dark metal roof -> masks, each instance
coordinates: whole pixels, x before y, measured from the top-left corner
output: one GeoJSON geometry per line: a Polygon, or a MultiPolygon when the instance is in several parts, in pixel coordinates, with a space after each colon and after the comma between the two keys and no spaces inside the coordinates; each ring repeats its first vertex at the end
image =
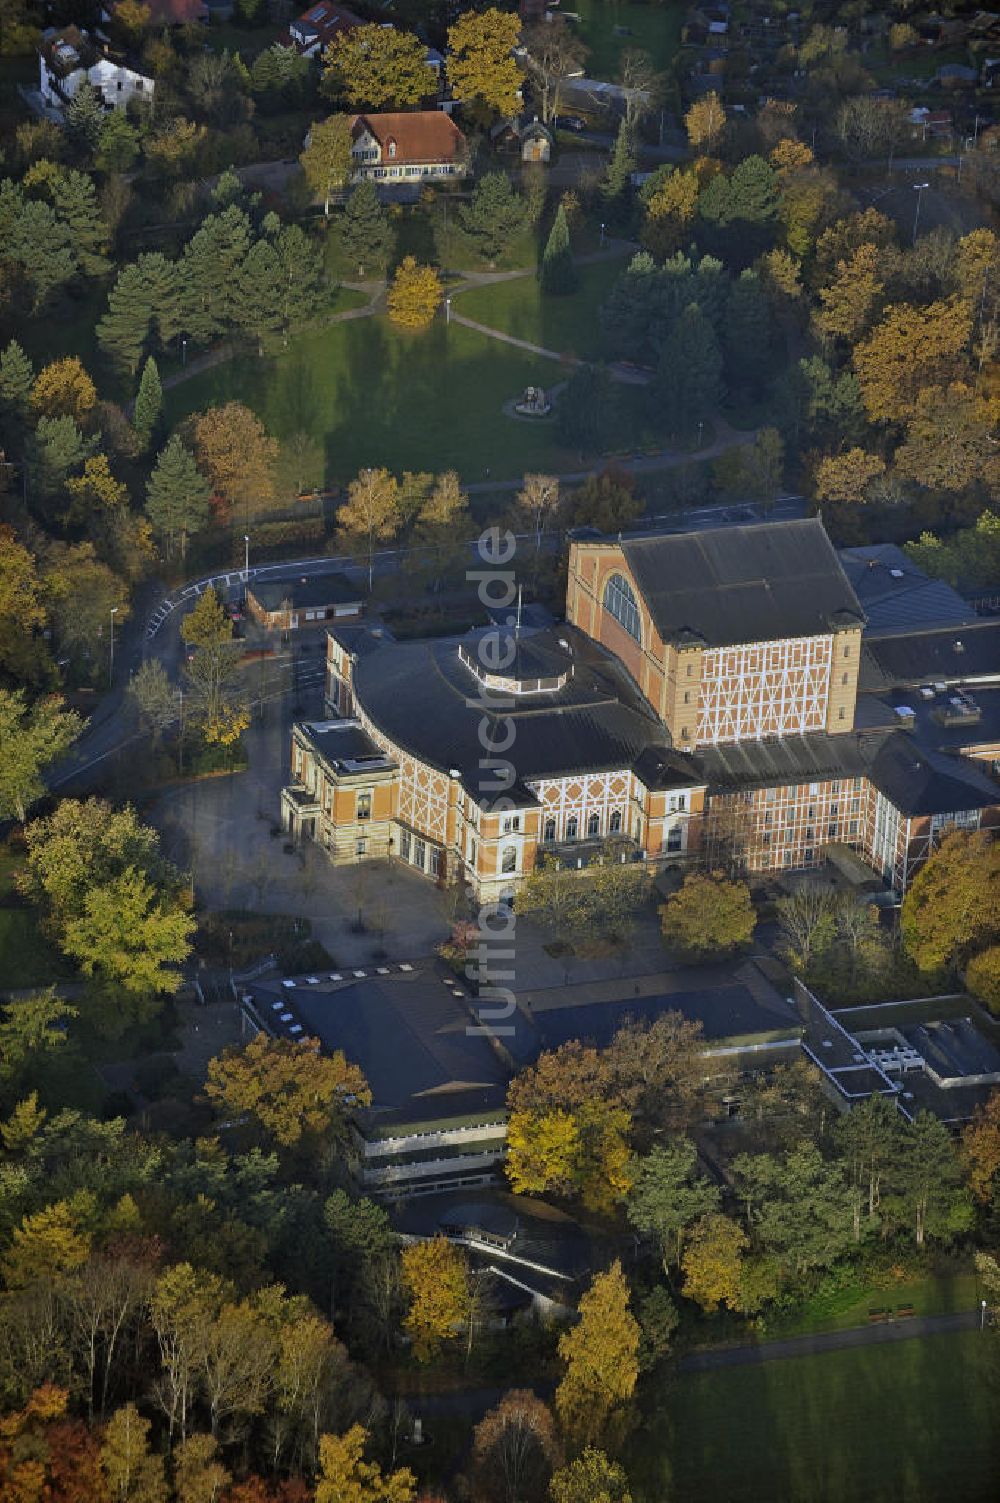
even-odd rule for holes
{"type": "Polygon", "coordinates": [[[859,686],[863,690],[881,691],[892,686],[931,684],[936,681],[958,683],[993,677],[1000,682],[1000,620],[979,618],[960,626],[881,637],[866,642],[862,657],[859,686]]]}
{"type": "Polygon", "coordinates": [[[1000,804],[1000,786],[974,760],[921,748],[909,733],[895,733],[882,739],[874,753],[869,771],[871,781],[901,813],[913,816],[943,814],[985,808],[1000,804]]]}
{"type": "Polygon", "coordinates": [[[487,690],[459,655],[460,638],[388,643],[357,657],[354,672],[354,691],[359,708],[393,743],[443,771],[457,770],[467,790],[479,799],[482,782],[494,782],[492,773],[483,773],[484,743],[492,740],[512,764],[519,780],[640,767],[659,786],[688,787],[701,781],[691,758],[672,750],[668,734],[615,660],[574,628],[562,624],[534,638],[538,655],[568,657],[573,672],[561,688],[523,695],[487,690]]]}
{"type": "Polygon", "coordinates": [[[811,518],[670,535],[625,538],[621,543],[623,554],[661,637],[670,642],[700,641],[711,647],[823,634],[833,629],[862,623],[863,611],[819,519],[811,518]]]}
{"type": "Polygon", "coordinates": [[[263,610],[276,613],[288,604],[293,610],[345,604],[362,604],[366,591],[342,572],[305,576],[296,579],[255,580],[248,587],[248,594],[252,594],[263,610]]]}
{"type": "Polygon", "coordinates": [[[315,978],[298,977],[291,986],[276,982],[255,982],[249,988],[260,1016],[279,1019],[273,1030],[281,1036],[316,1036],[326,1051],[340,1050],[363,1071],[372,1091],[371,1119],[375,1125],[389,1117],[402,1122],[438,1121],[488,1110],[502,1117],[508,1071],[486,1037],[472,1030],[475,1017],[454,993],[456,985],[430,964],[409,972],[393,969],[381,976],[371,967],[363,978],[353,978],[349,970],[334,981],[328,971],[315,978]],[[290,1014],[293,1021],[286,1025],[280,1020],[290,1014]],[[292,1034],[297,1022],[303,1033],[292,1034]]]}
{"type": "Polygon", "coordinates": [[[900,548],[893,544],[879,544],[839,550],[839,557],[847,577],[864,610],[867,620],[866,638],[878,633],[965,624],[976,617],[973,609],[946,581],[930,578],[914,564],[900,548]]]}
{"type": "Polygon", "coordinates": [[[705,775],[710,791],[772,786],[832,778],[862,776],[868,768],[863,739],[852,733],[833,735],[816,733],[811,735],[745,742],[699,749],[697,760],[705,775]]]}

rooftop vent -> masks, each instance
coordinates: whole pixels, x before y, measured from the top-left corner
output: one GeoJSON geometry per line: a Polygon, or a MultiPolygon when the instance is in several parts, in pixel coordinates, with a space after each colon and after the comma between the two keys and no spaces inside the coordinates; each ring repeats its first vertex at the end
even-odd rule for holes
{"type": "Polygon", "coordinates": [[[894,567],[889,570],[891,577],[899,579],[904,577],[904,570],[894,567]]]}

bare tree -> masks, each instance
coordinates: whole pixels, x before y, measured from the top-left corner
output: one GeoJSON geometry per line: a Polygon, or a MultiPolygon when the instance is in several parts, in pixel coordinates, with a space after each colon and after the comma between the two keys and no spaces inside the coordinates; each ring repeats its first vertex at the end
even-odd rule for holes
{"type": "Polygon", "coordinates": [[[665,86],[665,76],[657,71],[650,55],[640,49],[628,49],[623,52],[621,62],[621,83],[625,97],[625,113],[626,125],[633,134],[643,118],[651,114],[662,100],[665,86]]]}
{"type": "Polygon", "coordinates": [[[787,951],[794,964],[806,971],[815,957],[829,947],[835,937],[838,900],[835,892],[814,882],[803,882],[791,895],[778,899],[776,905],[781,929],[787,951]]]}
{"type": "Polygon", "coordinates": [[[567,79],[581,73],[588,50],[574,29],[560,18],[525,30],[524,43],[527,50],[526,63],[529,74],[539,91],[543,121],[548,125],[560,112],[562,87],[567,79]]]}

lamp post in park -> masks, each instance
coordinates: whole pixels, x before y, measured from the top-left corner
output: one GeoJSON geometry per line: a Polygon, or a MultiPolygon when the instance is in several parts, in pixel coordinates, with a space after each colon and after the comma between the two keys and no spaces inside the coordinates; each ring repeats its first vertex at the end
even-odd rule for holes
{"type": "Polygon", "coordinates": [[[930,187],[929,181],[912,185],[917,194],[917,201],[914,221],[913,236],[913,243],[916,244],[920,215],[922,196],[922,192],[930,187]]]}
{"type": "Polygon", "coordinates": [[[249,534],[244,534],[245,554],[244,581],[245,585],[248,584],[249,574],[249,543],[250,541],[249,534]]]}
{"type": "Polygon", "coordinates": [[[116,606],[110,609],[110,635],[109,658],[109,687],[113,687],[114,665],[114,635],[115,617],[120,607],[116,606]]]}

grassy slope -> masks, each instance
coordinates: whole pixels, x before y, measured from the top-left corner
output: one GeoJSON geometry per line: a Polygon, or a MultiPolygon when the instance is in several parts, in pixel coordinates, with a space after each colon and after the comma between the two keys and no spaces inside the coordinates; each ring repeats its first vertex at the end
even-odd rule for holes
{"type": "Polygon", "coordinates": [[[475,288],[456,297],[454,308],[463,315],[545,347],[586,358],[599,358],[604,351],[598,315],[614,284],[622,274],[625,262],[616,260],[589,264],[579,268],[579,287],[573,295],[564,297],[542,296],[537,278],[532,276],[475,288]]]}
{"type": "Polygon", "coordinates": [[[994,1420],[995,1397],[988,1375],[997,1337],[970,1332],[707,1373],[680,1379],[664,1397],[662,1410],[631,1449],[630,1466],[636,1503],[659,1503],[670,1497],[689,1503],[757,1503],[764,1498],[800,1503],[937,1503],[948,1497],[971,1503],[994,1498],[1000,1458],[1000,1438],[994,1420]]]}

